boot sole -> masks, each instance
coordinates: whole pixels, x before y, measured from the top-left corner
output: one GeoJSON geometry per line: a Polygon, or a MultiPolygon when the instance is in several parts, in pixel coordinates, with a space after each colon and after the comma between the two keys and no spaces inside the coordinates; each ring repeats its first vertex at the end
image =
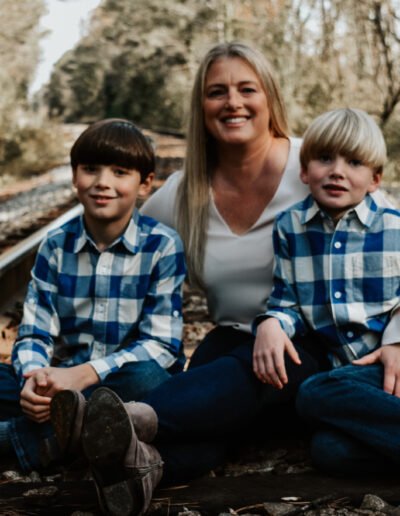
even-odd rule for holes
{"type": "Polygon", "coordinates": [[[114,392],[106,388],[98,388],[92,395],[87,405],[82,434],[82,443],[84,452],[90,464],[98,495],[100,506],[104,513],[114,516],[129,516],[139,514],[143,498],[141,491],[135,484],[127,478],[125,463],[126,454],[134,434],[133,428],[123,403],[114,392]]]}
{"type": "Polygon", "coordinates": [[[71,452],[72,444],[74,440],[79,439],[79,436],[74,436],[75,425],[80,403],[80,395],[76,391],[68,390],[64,390],[56,394],[51,403],[50,410],[51,420],[61,452],[65,455],[71,452]]]}

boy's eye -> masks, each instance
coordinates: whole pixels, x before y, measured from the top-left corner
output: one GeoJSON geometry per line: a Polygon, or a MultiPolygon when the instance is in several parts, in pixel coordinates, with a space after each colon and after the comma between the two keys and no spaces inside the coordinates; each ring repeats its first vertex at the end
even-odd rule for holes
{"type": "Polygon", "coordinates": [[[117,176],[124,176],[128,174],[128,171],[124,169],[119,168],[115,168],[114,170],[114,174],[117,176]]]}
{"type": "Polygon", "coordinates": [[[318,159],[321,163],[330,163],[332,160],[332,156],[328,154],[323,154],[319,156],[318,159]]]}
{"type": "Polygon", "coordinates": [[[355,167],[362,166],[363,164],[361,160],[355,159],[349,159],[348,162],[350,165],[355,167]]]}
{"type": "Polygon", "coordinates": [[[82,165],[82,169],[86,172],[89,173],[93,173],[97,171],[98,167],[99,166],[93,165],[82,165]]]}

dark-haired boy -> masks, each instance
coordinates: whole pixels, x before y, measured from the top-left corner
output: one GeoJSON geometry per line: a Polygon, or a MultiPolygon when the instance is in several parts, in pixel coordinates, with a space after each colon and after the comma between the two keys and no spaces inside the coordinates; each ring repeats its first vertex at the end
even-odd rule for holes
{"type": "Polygon", "coordinates": [[[12,354],[12,366],[0,365],[0,454],[14,451],[23,470],[37,469],[62,456],[71,458],[79,448],[80,428],[86,399],[98,385],[108,386],[126,401],[136,400],[168,378],[170,374],[181,370],[184,362],[181,340],[181,286],[186,272],[181,241],[174,231],[148,217],[141,216],[135,208],[136,197],[149,193],[155,164],[154,151],[146,138],[129,120],[109,119],[94,124],[81,134],[71,149],[71,161],[74,185],[85,212],[49,234],[39,248],[24,306],[24,313],[12,354]],[[60,391],[65,391],[51,409],[52,426],[49,422],[51,399],[60,391]],[[55,429],[61,450],[55,444],[55,429]]]}

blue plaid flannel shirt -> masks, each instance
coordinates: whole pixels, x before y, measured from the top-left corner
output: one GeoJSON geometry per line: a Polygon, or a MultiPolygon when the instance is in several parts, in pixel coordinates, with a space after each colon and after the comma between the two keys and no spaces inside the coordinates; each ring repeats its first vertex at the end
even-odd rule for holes
{"type": "Polygon", "coordinates": [[[344,215],[335,226],[331,218],[322,211],[311,196],[279,215],[275,223],[273,238],[276,261],[273,291],[268,301],[266,316],[276,317],[289,338],[315,330],[334,367],[348,363],[372,351],[382,344],[400,343],[399,321],[400,315],[397,311],[400,305],[400,211],[377,206],[369,194],[364,201],[344,215]]]}
{"type": "Polygon", "coordinates": [[[128,362],[155,359],[163,368],[167,368],[183,357],[181,337],[182,329],[182,304],[181,289],[186,271],[182,244],[176,232],[151,218],[142,215],[135,209],[126,231],[105,251],[99,252],[85,229],[82,216],[78,217],[49,233],[39,249],[25,301],[23,317],[12,353],[12,360],[16,373],[20,376],[33,369],[56,363],[64,368],[89,362],[102,380],[128,362]]]}

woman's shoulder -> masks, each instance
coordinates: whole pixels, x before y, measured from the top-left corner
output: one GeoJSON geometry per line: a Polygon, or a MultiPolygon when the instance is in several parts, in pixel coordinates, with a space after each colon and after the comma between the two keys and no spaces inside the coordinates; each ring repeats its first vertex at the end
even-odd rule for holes
{"type": "Polygon", "coordinates": [[[140,210],[142,214],[153,218],[171,227],[175,227],[175,218],[176,200],[178,187],[182,177],[182,171],[178,171],[173,173],[157,191],[153,193],[149,199],[144,203],[140,210]]]}

